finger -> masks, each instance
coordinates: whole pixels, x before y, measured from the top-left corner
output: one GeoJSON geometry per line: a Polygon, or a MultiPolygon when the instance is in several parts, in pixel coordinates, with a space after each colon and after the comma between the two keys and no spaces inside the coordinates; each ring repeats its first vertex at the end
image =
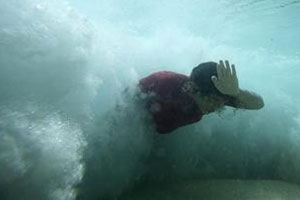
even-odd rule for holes
{"type": "Polygon", "coordinates": [[[220,61],[220,65],[222,77],[225,77],[226,75],[226,70],[224,64],[224,63],[221,59],[220,61]]]}
{"type": "Polygon", "coordinates": [[[222,77],[221,65],[219,64],[217,64],[217,74],[219,79],[223,78],[222,77]]]}
{"type": "Polygon", "coordinates": [[[226,74],[229,78],[231,76],[231,72],[230,65],[228,60],[225,61],[226,70],[226,74]]]}
{"type": "Polygon", "coordinates": [[[231,67],[232,67],[232,75],[236,77],[237,77],[236,72],[235,65],[233,63],[231,67]]]}

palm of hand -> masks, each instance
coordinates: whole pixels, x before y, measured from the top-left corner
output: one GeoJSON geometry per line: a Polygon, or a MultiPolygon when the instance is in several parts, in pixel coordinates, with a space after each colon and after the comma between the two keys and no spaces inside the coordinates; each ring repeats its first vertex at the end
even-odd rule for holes
{"type": "Polygon", "coordinates": [[[228,61],[225,61],[225,66],[222,60],[220,62],[217,66],[217,71],[218,77],[214,76],[211,77],[212,80],[216,88],[223,94],[232,96],[236,96],[239,92],[239,88],[238,79],[236,73],[235,66],[233,65],[230,66],[228,61]]]}

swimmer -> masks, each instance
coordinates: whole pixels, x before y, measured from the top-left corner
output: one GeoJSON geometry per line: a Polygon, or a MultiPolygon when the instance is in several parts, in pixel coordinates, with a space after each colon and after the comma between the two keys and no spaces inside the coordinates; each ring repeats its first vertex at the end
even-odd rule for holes
{"type": "Polygon", "coordinates": [[[257,110],[264,107],[264,102],[261,96],[251,91],[240,89],[236,72],[235,65],[230,65],[227,59],[224,63],[222,59],[219,63],[211,62],[202,63],[195,67],[189,77],[185,75],[169,71],[162,71],[156,72],[144,78],[139,81],[139,87],[142,93],[147,94],[146,102],[146,106],[153,118],[158,133],[163,134],[169,133],[180,127],[200,121],[203,116],[213,112],[225,106],[229,106],[241,109],[246,109],[257,110]]]}

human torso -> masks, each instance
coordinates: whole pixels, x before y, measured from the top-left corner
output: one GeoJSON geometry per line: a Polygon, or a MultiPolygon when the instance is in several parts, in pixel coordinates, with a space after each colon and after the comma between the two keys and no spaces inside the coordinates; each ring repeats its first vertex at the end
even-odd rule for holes
{"type": "Polygon", "coordinates": [[[150,112],[156,125],[156,130],[160,133],[168,133],[172,131],[181,126],[187,125],[199,121],[202,117],[202,113],[194,100],[186,93],[182,91],[182,87],[185,82],[188,81],[188,77],[184,75],[168,71],[161,71],[152,74],[140,80],[139,84],[140,88],[143,93],[147,94],[146,101],[147,108],[150,112]]]}

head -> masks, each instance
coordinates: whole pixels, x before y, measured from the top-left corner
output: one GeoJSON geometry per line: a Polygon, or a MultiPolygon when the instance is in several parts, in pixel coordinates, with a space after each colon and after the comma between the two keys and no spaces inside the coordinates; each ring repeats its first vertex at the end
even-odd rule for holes
{"type": "Polygon", "coordinates": [[[217,75],[217,63],[213,62],[206,62],[208,63],[204,63],[200,64],[193,69],[191,74],[190,77],[190,81],[192,84],[193,90],[192,88],[193,94],[192,95],[194,99],[201,107],[202,111],[207,112],[205,113],[213,112],[217,109],[223,106],[226,101],[229,97],[225,95],[218,91],[211,79],[212,75],[213,76],[219,77],[217,75]]]}

